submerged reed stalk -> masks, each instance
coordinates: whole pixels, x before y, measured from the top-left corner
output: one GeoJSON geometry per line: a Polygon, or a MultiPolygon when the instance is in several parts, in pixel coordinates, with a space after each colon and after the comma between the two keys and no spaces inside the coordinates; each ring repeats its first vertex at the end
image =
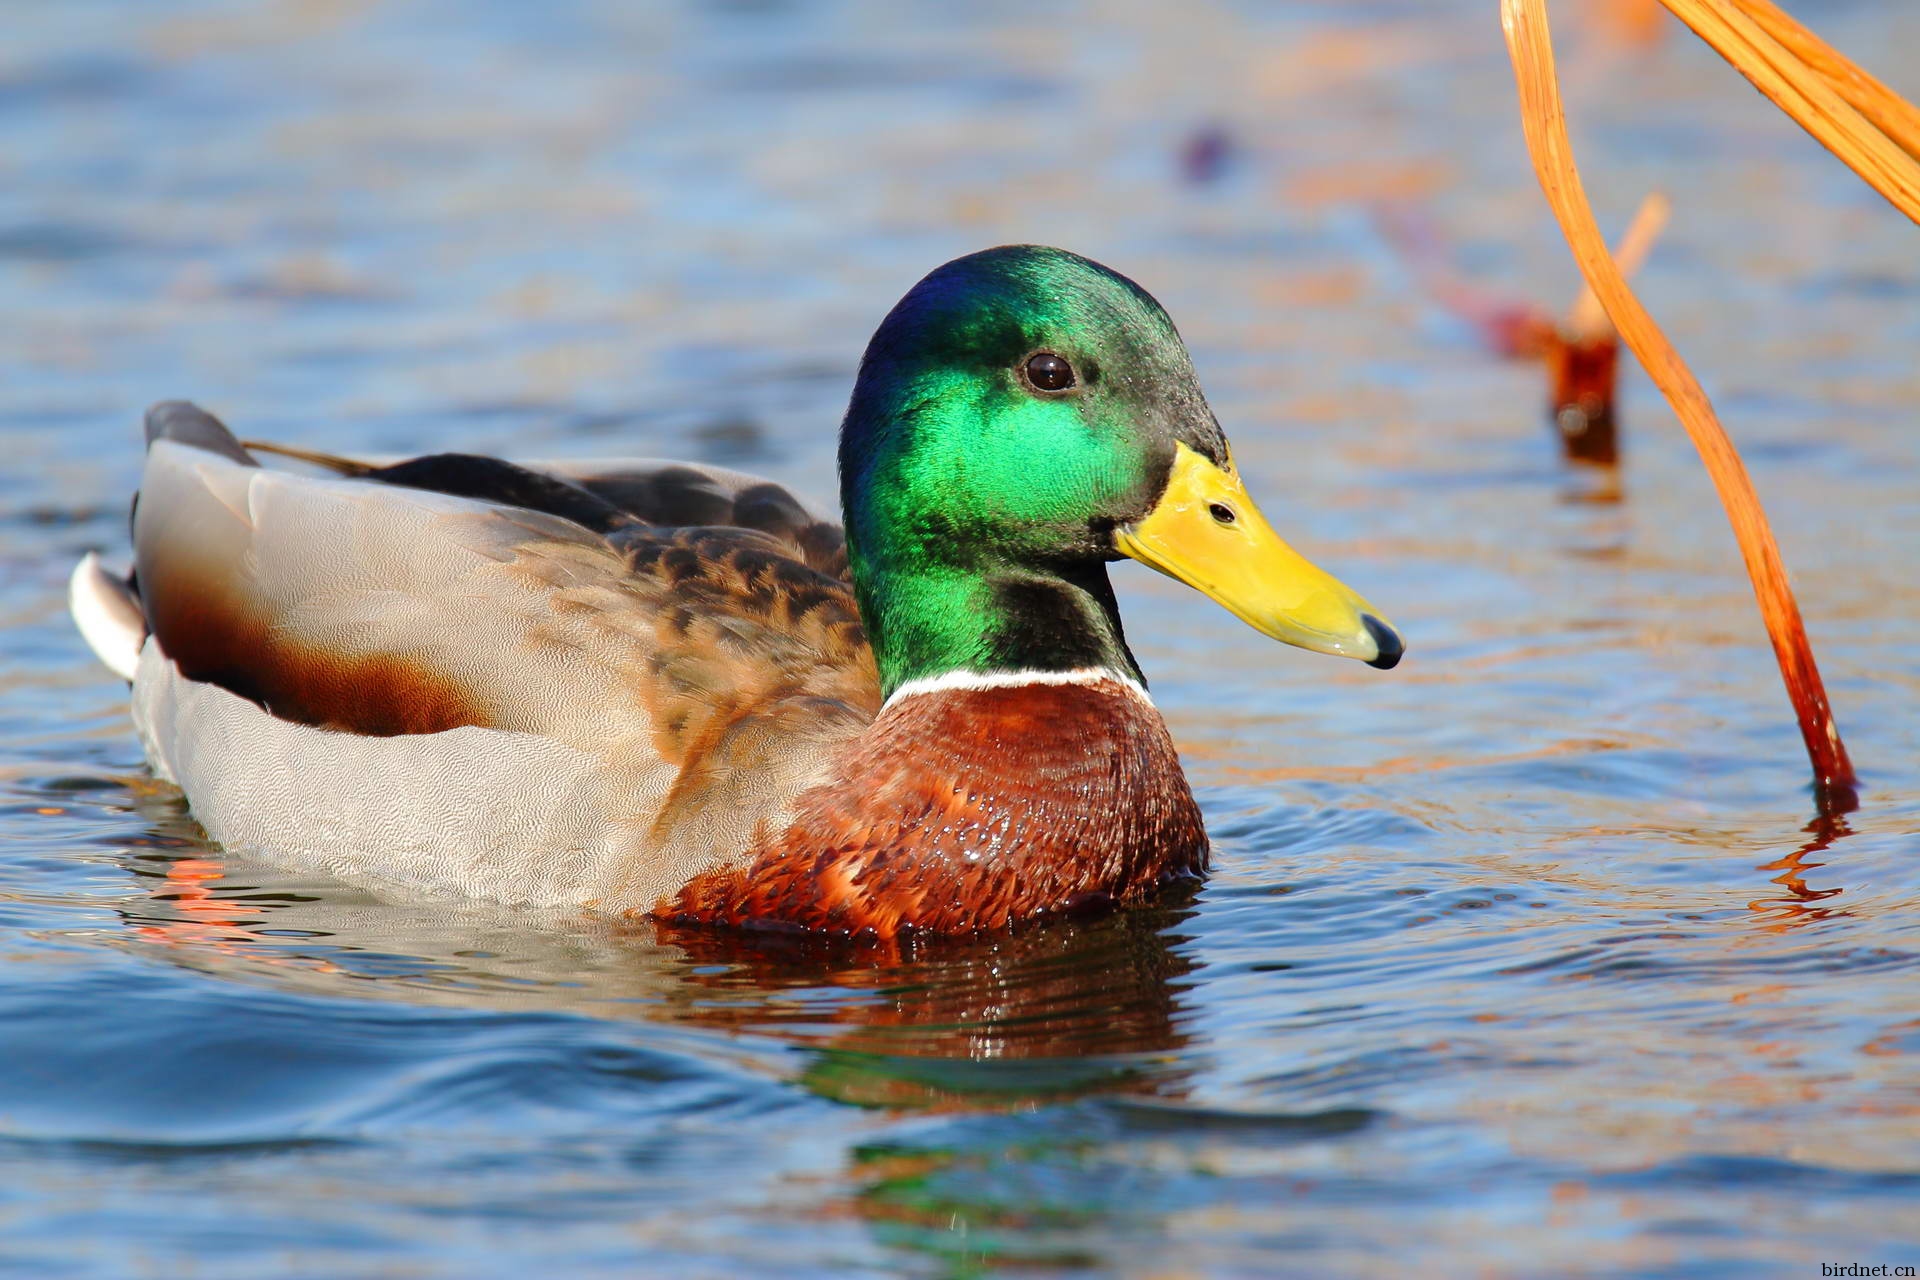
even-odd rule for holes
{"type": "MultiPolygon", "coordinates": [[[[1591,289],[1584,286],[1579,298],[1560,320],[1536,302],[1487,288],[1462,275],[1447,257],[1432,223],[1415,206],[1395,205],[1375,210],[1379,227],[1438,303],[1474,329],[1491,353],[1507,359],[1540,361],[1548,373],[1548,410],[1566,461],[1611,468],[1618,463],[1619,447],[1615,407],[1619,338],[1591,289]]],[[[1654,249],[1671,207],[1663,193],[1648,194],[1616,249],[1615,259],[1629,279],[1654,249]]],[[[1617,483],[1588,487],[1591,474],[1582,483],[1584,498],[1612,501],[1618,497],[1617,483]]]]}
{"type": "MultiPolygon", "coordinates": [[[[1705,463],[1733,528],[1809,754],[1821,809],[1840,812],[1855,806],[1855,774],[1842,741],[1776,543],[1746,469],[1697,380],[1632,291],[1601,236],[1576,167],[1566,127],[1543,0],[1502,0],[1502,23],[1516,75],[1526,142],[1540,183],[1587,282],[1617,330],[1674,409],[1705,463]]],[[[1686,4],[1715,5],[1719,0],[1663,0],[1676,10],[1686,4]]]]}
{"type": "MultiPolygon", "coordinates": [[[[1569,462],[1602,468],[1589,474],[1583,494],[1590,501],[1618,501],[1620,494],[1617,470],[1620,454],[1617,396],[1620,337],[1589,284],[1563,319],[1543,336],[1543,355],[1551,386],[1550,404],[1564,455],[1569,462]]],[[[1664,193],[1654,192],[1646,196],[1612,256],[1624,279],[1631,280],[1651,252],[1667,222],[1671,205],[1664,193]]]]}
{"type": "MultiPolygon", "coordinates": [[[[1627,230],[1618,242],[1613,253],[1614,260],[1624,279],[1630,280],[1637,274],[1665,229],[1671,213],[1671,202],[1665,194],[1655,190],[1644,198],[1627,230]]],[[[1590,340],[1612,332],[1612,326],[1591,285],[1587,283],[1560,327],[1573,340],[1590,340]]]]}

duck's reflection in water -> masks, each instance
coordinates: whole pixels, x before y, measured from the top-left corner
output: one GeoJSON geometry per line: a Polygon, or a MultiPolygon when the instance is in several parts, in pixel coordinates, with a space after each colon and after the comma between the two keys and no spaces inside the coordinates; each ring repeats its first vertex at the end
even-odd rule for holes
{"type": "Polygon", "coordinates": [[[564,1011],[728,1034],[747,1043],[804,1048],[798,1082],[823,1095],[858,1104],[908,1108],[995,1109],[1107,1092],[1180,1097],[1185,1075],[1180,995],[1193,964],[1176,929],[1188,913],[1182,896],[1154,908],[1096,918],[1047,921],[1004,935],[883,944],[627,922],[618,925],[464,902],[396,903],[329,880],[228,856],[203,842],[190,820],[162,809],[150,836],[126,852],[125,864],[147,891],[120,908],[134,945],[219,977],[328,995],[507,1010],[564,1011]]]}

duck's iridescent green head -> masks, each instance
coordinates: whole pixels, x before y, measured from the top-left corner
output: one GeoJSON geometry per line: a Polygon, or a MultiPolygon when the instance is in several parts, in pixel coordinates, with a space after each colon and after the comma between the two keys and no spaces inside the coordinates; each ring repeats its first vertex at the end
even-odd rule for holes
{"type": "Polygon", "coordinates": [[[1224,435],[1205,401],[1183,342],[1162,307],[1137,284],[1098,264],[1059,249],[1011,245],[956,259],[927,276],[889,314],[867,348],[842,434],[840,461],[853,576],[885,688],[943,672],[1104,667],[1138,678],[1121,634],[1104,563],[1127,554],[1192,584],[1262,631],[1288,642],[1390,666],[1400,655],[1400,641],[1363,600],[1299,557],[1274,535],[1238,481],[1224,435]]]}

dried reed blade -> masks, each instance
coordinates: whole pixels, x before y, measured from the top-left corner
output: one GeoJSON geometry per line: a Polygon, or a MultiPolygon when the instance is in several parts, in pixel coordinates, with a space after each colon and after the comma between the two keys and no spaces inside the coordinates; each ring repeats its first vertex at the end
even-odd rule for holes
{"type": "MultiPolygon", "coordinates": [[[[1820,72],[1810,67],[1731,0],[1661,0],[1671,12],[1708,43],[1773,102],[1911,219],[1920,222],[1920,163],[1851,104],[1820,72]]],[[[1817,40],[1782,13],[1778,17],[1805,36],[1795,40],[1810,50],[1817,40]]],[[[1845,63],[1838,54],[1821,45],[1828,55],[1845,63]]],[[[1875,83],[1890,99],[1894,95],[1875,83]]]]}
{"type": "MultiPolygon", "coordinates": [[[[1614,259],[1625,279],[1631,280],[1638,272],[1666,227],[1671,211],[1670,200],[1661,192],[1651,192],[1644,198],[1627,230],[1614,250],[1614,259]]],[[[1588,284],[1569,312],[1562,328],[1574,341],[1592,341],[1603,336],[1611,327],[1604,309],[1588,284]]]]}
{"type": "Polygon", "coordinates": [[[1920,160],[1920,110],[1833,48],[1769,0],[1736,0],[1742,11],[1809,68],[1825,79],[1844,99],[1912,157],[1920,160]]]}
{"type": "Polygon", "coordinates": [[[1524,131],[1537,176],[1583,274],[1622,337],[1675,410],[1707,468],[1726,511],[1752,583],[1812,765],[1818,799],[1824,811],[1853,808],[1855,776],[1833,716],[1778,549],[1749,475],[1697,380],[1633,292],[1608,251],[1585,194],[1567,134],[1543,0],[1502,0],[1502,22],[1516,75],[1524,131]]]}

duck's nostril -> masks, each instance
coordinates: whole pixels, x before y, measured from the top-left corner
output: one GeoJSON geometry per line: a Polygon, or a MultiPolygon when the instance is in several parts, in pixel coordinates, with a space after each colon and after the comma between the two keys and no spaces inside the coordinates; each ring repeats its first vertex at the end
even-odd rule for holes
{"type": "Polygon", "coordinates": [[[1377,646],[1377,656],[1367,664],[1382,670],[1394,668],[1404,654],[1404,644],[1399,634],[1375,616],[1363,613],[1360,619],[1377,646]]]}

